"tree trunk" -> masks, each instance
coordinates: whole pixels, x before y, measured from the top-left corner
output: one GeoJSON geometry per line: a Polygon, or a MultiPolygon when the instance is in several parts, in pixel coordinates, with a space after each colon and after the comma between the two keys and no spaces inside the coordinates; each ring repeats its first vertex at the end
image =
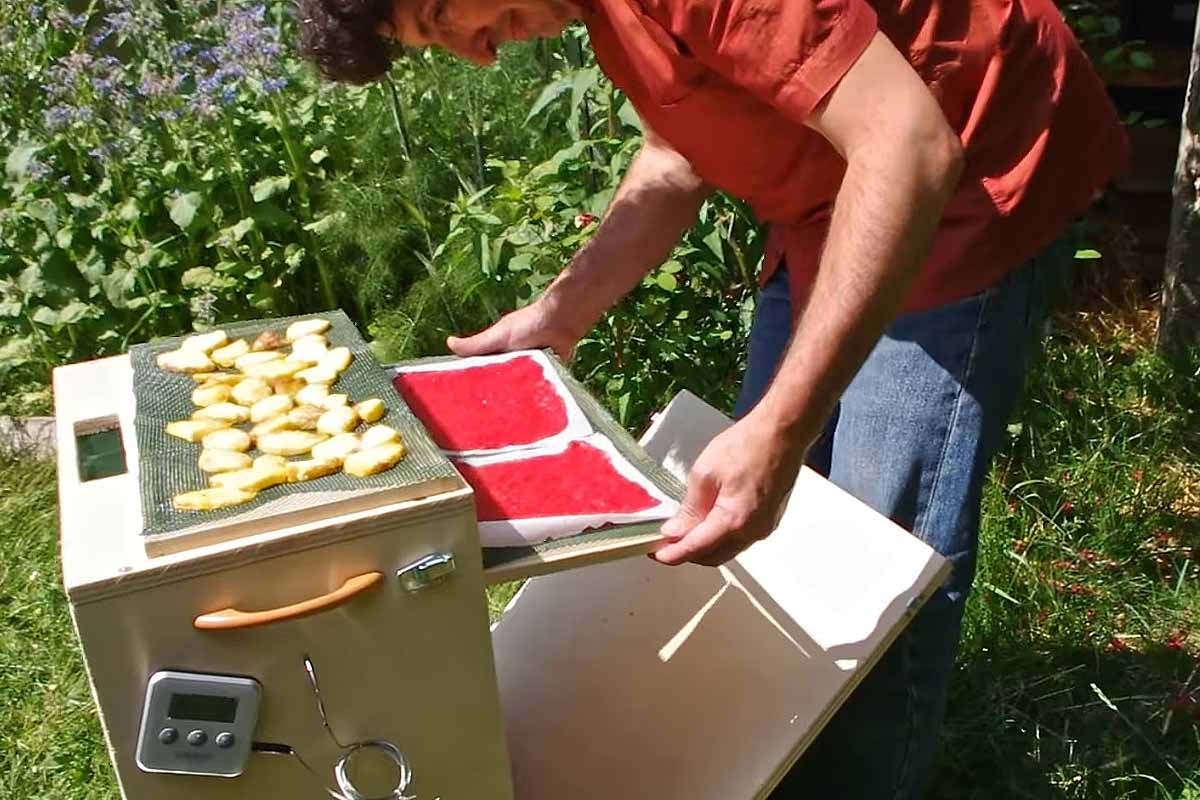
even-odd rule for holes
{"type": "Polygon", "coordinates": [[[1163,303],[1158,332],[1158,349],[1170,358],[1184,358],[1188,352],[1200,346],[1200,14],[1198,14],[1175,180],[1173,209],[1164,276],[1163,303]]]}

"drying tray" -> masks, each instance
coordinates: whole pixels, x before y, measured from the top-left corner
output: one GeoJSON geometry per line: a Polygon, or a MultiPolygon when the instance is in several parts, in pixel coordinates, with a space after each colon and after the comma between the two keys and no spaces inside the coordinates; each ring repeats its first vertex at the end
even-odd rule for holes
{"type": "Polygon", "coordinates": [[[294,524],[437,494],[462,487],[461,478],[393,387],[387,373],[377,364],[353,323],[341,310],[277,319],[232,323],[221,326],[231,339],[253,339],[267,329],[283,329],[296,320],[322,318],[332,322],[326,335],[332,347],[347,346],[355,358],[332,389],[349,394],[354,403],[374,396],[384,401],[386,413],[378,424],[388,424],[401,432],[409,453],[391,470],[362,479],[340,473],[297,484],[287,484],[263,490],[251,503],[210,512],[179,512],[171,506],[174,495],[207,486],[207,477],[198,467],[199,446],[164,433],[167,422],[190,417],[195,409],[189,398],[195,383],[191,376],[163,371],[155,365],[158,354],[177,348],[185,337],[170,338],[132,347],[130,351],[136,407],[135,424],[144,539],[148,554],[162,554],[294,524]]]}
{"type": "MultiPolygon", "coordinates": [[[[525,547],[483,548],[483,561],[489,582],[519,578],[578,566],[619,556],[651,551],[662,538],[659,532],[661,521],[614,525],[525,547]]],[[[607,438],[623,457],[663,493],[681,503],[685,492],[683,484],[649,455],[588,390],[576,379],[551,351],[545,350],[549,361],[571,396],[581,409],[594,432],[607,438]]],[[[452,355],[418,359],[390,365],[389,372],[411,366],[460,360],[452,355]]]]}

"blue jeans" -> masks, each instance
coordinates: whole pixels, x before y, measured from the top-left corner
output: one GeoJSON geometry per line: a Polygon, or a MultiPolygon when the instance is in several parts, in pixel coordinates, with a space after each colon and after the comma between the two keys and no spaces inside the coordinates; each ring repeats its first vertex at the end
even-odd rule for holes
{"type": "MultiPolygon", "coordinates": [[[[1005,422],[1022,390],[1027,359],[1039,342],[1052,291],[1070,266],[1073,250],[1065,238],[1008,276],[1000,285],[931,310],[899,316],[889,327],[843,395],[824,432],[810,451],[809,464],[842,488],[912,532],[952,562],[953,573],[880,660],[773,794],[771,800],[908,800],[922,795],[936,754],[964,608],[975,568],[982,488],[990,461],[1005,432],[1005,422]]],[[[781,268],[762,290],[752,328],[747,371],[735,414],[743,416],[766,391],[788,342],[792,324],[786,270],[781,268]]]]}

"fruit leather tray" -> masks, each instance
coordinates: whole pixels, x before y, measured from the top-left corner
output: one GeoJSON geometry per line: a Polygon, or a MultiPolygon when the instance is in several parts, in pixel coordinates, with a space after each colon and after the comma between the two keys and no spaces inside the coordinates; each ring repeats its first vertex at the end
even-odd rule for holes
{"type": "Polygon", "coordinates": [[[338,311],[284,318],[231,323],[220,327],[231,339],[254,338],[267,329],[285,329],[293,320],[327,318],[332,325],[325,334],[331,345],[349,347],[354,360],[332,389],[349,394],[354,403],[374,396],[384,401],[387,413],[378,423],[390,425],[402,434],[408,453],[393,469],[363,479],[339,473],[305,482],[276,486],[263,491],[250,503],[210,512],[176,511],[171,504],[174,495],[207,486],[207,480],[197,463],[201,447],[164,433],[167,422],[189,418],[195,410],[189,396],[196,384],[190,376],[161,370],[154,361],[159,353],[177,348],[185,337],[177,337],[134,346],[130,351],[136,408],[135,423],[144,538],[159,543],[203,535],[205,543],[274,528],[283,523],[322,517],[440,493],[461,486],[459,476],[393,387],[386,372],[375,362],[357,329],[344,312],[338,311]]]}
{"type": "Polygon", "coordinates": [[[560,470],[540,477],[538,489],[556,492],[544,508],[553,516],[512,521],[500,518],[536,500],[537,491],[518,486],[511,492],[475,491],[486,568],[579,551],[584,552],[656,534],[683,496],[684,486],[652,459],[555,357],[545,352],[529,351],[484,359],[426,358],[395,365],[397,387],[440,445],[449,453],[470,484],[476,470],[512,465],[508,476],[519,480],[523,461],[538,465],[531,475],[548,467],[560,470]],[[511,393],[473,389],[468,382],[427,385],[418,397],[410,379],[479,364],[499,364],[511,363],[492,377],[550,385],[566,401],[559,411],[547,402],[545,385],[511,393]],[[580,471],[605,472],[604,485],[584,486],[605,508],[599,514],[572,514],[568,494],[572,476],[580,471]],[[532,544],[521,544],[522,536],[553,526],[556,519],[581,520],[589,529],[532,544]],[[633,488],[644,488],[643,501],[627,507],[633,488]],[[596,470],[595,452],[603,453],[612,469],[596,470]],[[528,359],[533,358],[542,374],[529,373],[528,359]],[[617,520],[608,525],[600,519],[617,520]]]}

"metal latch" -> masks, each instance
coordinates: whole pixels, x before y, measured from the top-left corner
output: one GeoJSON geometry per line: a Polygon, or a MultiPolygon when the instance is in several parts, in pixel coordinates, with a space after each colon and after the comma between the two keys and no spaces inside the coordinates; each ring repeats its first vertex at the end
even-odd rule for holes
{"type": "Polygon", "coordinates": [[[415,592],[441,582],[457,569],[454,556],[448,553],[433,553],[399,570],[397,575],[403,588],[410,592],[415,592]]]}

